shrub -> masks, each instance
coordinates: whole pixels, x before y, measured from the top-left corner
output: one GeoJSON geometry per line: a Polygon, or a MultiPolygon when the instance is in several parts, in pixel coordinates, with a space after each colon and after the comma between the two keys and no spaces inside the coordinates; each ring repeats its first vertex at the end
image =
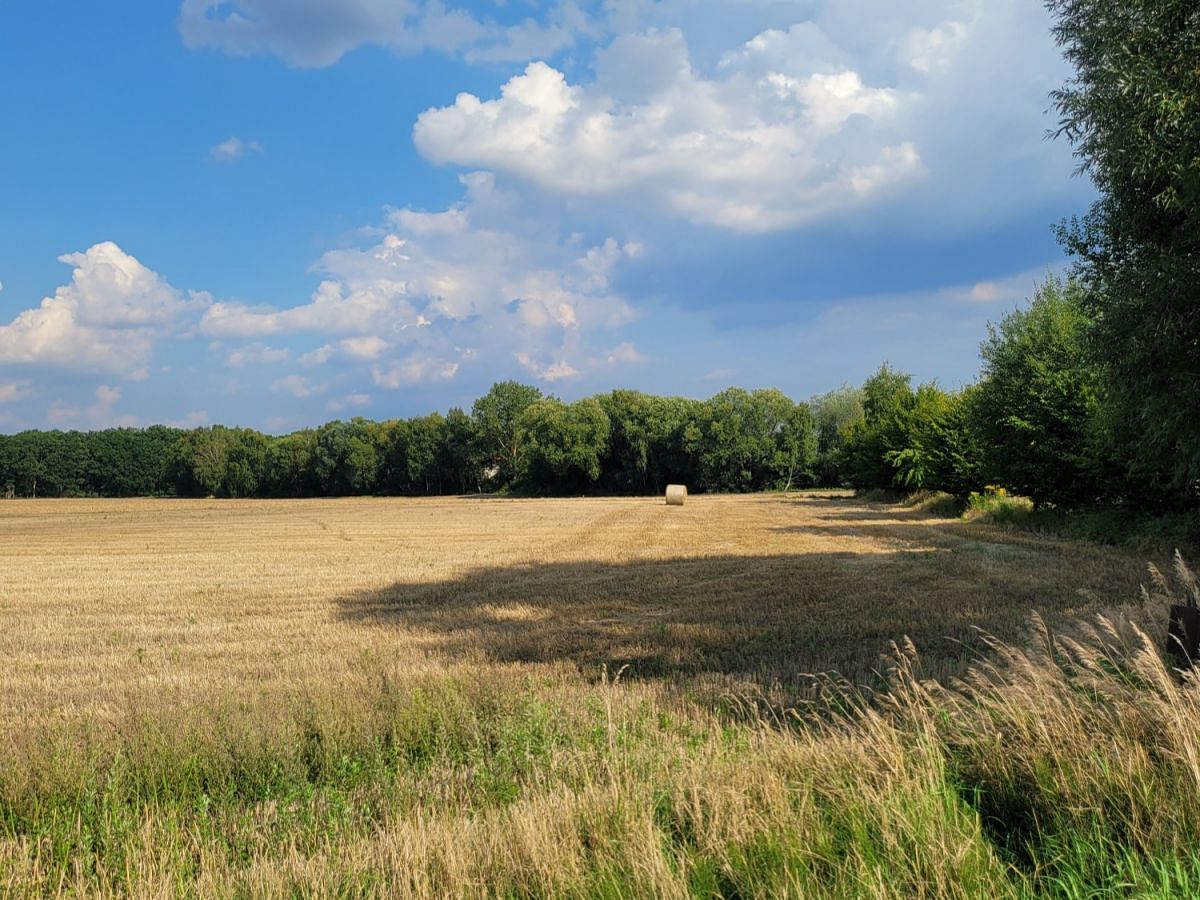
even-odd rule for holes
{"type": "Polygon", "coordinates": [[[1003,486],[987,485],[982,492],[972,492],[968,495],[965,516],[968,520],[981,521],[998,524],[1023,524],[1029,520],[1034,510],[1033,501],[1026,497],[1011,495],[1003,486]]]}

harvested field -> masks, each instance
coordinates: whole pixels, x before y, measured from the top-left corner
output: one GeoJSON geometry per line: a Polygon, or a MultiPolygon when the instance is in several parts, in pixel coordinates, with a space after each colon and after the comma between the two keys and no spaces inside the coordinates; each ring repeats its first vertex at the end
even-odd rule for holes
{"type": "MultiPolygon", "coordinates": [[[[979,629],[1022,644],[1035,610],[1053,624],[1136,598],[1144,562],[1115,551],[945,520],[835,494],[694,497],[672,509],[659,500],[352,499],[321,501],[16,501],[0,503],[0,892],[7,895],[190,896],[1017,896],[1050,893],[1066,877],[1091,891],[1109,866],[1125,884],[1197,886],[1200,869],[1179,856],[1200,837],[1194,729],[1149,726],[1198,705],[1181,687],[1132,696],[1126,676],[1079,692],[1073,672],[1124,672],[1073,657],[1009,657],[1015,679],[981,682],[963,696],[920,684],[917,675],[962,676],[985,650],[979,629]],[[903,670],[885,714],[804,674],[834,671],[875,686],[887,659],[903,670]],[[907,634],[917,643],[919,663],[888,648],[907,634]]],[[[1134,647],[1129,664],[1147,684],[1168,684],[1161,667],[1134,647]]]]}
{"type": "Polygon", "coordinates": [[[1066,613],[1130,601],[1142,579],[1143,562],[1111,550],[950,523],[834,494],[789,496],[699,496],[680,509],[649,499],[346,499],[322,501],[15,501],[0,505],[0,558],[5,580],[0,616],[0,655],[7,667],[0,710],[5,718],[104,709],[136,689],[187,700],[225,691],[267,694],[338,682],[368,658],[385,656],[402,670],[425,673],[467,666],[554,666],[595,678],[603,667],[628,666],[626,678],[697,675],[791,684],[798,674],[835,671],[855,680],[870,679],[890,641],[911,636],[932,674],[958,673],[979,644],[977,628],[1010,640],[1022,634],[1032,610],[1066,613]]]}

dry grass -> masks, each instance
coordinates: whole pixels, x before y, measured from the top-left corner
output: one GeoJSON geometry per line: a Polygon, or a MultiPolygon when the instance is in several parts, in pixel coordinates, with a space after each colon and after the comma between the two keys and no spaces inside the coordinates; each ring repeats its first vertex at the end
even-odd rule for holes
{"type": "Polygon", "coordinates": [[[892,639],[913,637],[933,671],[960,672],[978,627],[1005,639],[1018,637],[1032,610],[1067,613],[1136,597],[1142,563],[1110,550],[970,528],[837,496],[696,498],[682,509],[651,500],[422,500],[354,499],[326,501],[16,501],[0,504],[0,655],[5,661],[0,723],[35,714],[105,709],[134,689],[189,698],[226,692],[287,693],[350,678],[363,660],[383,658],[417,675],[495,664],[576,669],[595,677],[602,666],[632,665],[627,677],[706,673],[763,680],[833,670],[856,679],[869,676],[892,639]]]}
{"type": "MultiPolygon", "coordinates": [[[[1196,788],[1197,740],[1182,722],[1153,730],[1154,704],[1196,704],[1193,689],[1175,685],[1135,636],[1123,657],[1095,634],[1063,655],[1007,651],[1006,668],[976,675],[968,693],[945,691],[904,673],[889,707],[798,676],[832,669],[871,683],[892,640],[913,636],[925,675],[960,676],[984,648],[977,628],[1019,642],[1035,610],[1053,624],[1136,597],[1141,563],[1115,551],[959,523],[837,495],[692,497],[683,509],[648,500],[37,501],[0,503],[0,887],[14,893],[250,895],[705,896],[1007,896],[1047,891],[1067,876],[1037,855],[1039,815],[1098,841],[1087,804],[1102,794],[1123,829],[1102,852],[1134,854],[1122,878],[1152,880],[1191,836],[1183,803],[1161,828],[1148,825],[1149,807],[1196,788]],[[820,725],[801,726],[784,708],[807,696],[820,725]],[[1057,820],[1047,812],[1062,797],[1071,803],[1057,820]]],[[[1185,863],[1171,883],[1192,883],[1185,863]]]]}

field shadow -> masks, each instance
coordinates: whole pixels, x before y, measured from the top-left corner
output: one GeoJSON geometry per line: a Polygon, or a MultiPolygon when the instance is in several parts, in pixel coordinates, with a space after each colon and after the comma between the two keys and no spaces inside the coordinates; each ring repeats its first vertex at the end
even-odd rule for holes
{"type": "Polygon", "coordinates": [[[974,556],[927,549],[800,553],[759,556],[712,556],[626,562],[554,562],[479,569],[454,579],[431,583],[403,582],[337,599],[338,618],[362,626],[398,629],[450,659],[483,657],[494,662],[569,662],[589,674],[628,665],[626,677],[684,680],[707,674],[784,686],[807,684],[806,673],[837,672],[859,683],[875,683],[891,643],[910,636],[921,651],[925,673],[937,678],[961,673],[983,650],[982,631],[1007,640],[1021,640],[1035,609],[1050,618],[1094,601],[1082,598],[1076,587],[1098,587],[1084,574],[1081,584],[1050,585],[1024,577],[1004,579],[982,571],[974,556]]]}
{"type": "Polygon", "coordinates": [[[816,535],[828,537],[870,538],[891,544],[921,541],[928,546],[931,542],[940,547],[953,543],[955,535],[946,526],[954,524],[954,520],[940,519],[917,510],[911,510],[885,503],[869,503],[846,496],[831,495],[807,500],[792,500],[790,504],[804,508],[806,523],[778,526],[770,530],[777,534],[816,535]],[[920,528],[922,532],[919,540],[913,532],[920,528]]]}

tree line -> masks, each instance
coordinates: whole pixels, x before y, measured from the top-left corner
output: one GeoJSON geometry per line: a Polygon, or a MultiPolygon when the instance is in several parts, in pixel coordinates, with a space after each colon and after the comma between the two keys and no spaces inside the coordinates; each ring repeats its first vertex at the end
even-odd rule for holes
{"type": "Polygon", "coordinates": [[[357,417],[279,436],[219,425],[186,430],[158,427],[87,432],[31,431],[0,437],[0,482],[18,496],[209,496],[234,498],[457,494],[506,490],[534,494],[654,494],[675,481],[698,491],[743,492],[833,486],[901,491],[943,491],[961,498],[992,483],[1062,510],[1107,503],[1178,508],[1196,504],[1195,492],[1171,490],[1166,471],[1148,479],[1121,454],[1122,429],[1112,427],[1117,411],[1088,341],[1092,326],[1084,280],[1049,277],[1026,306],[1002,318],[982,345],[979,380],[958,391],[930,383],[913,386],[911,377],[885,364],[860,387],[845,386],[805,402],[794,402],[779,390],[730,388],[706,400],[657,396],[624,389],[568,403],[516,381],[497,383],[470,409],[379,422],[357,417]]]}
{"type": "Polygon", "coordinates": [[[380,422],[357,418],[273,437],[252,429],[215,426],[184,430],[161,427],[84,432],[30,431],[0,438],[0,485],[10,485],[16,496],[158,495],[240,497],[303,497],[378,494],[412,495],[451,494],[509,489],[532,493],[658,493],[671,481],[683,481],[702,491],[745,491],[810,486],[818,482],[819,419],[810,404],[796,404],[779,391],[730,389],[704,401],[619,390],[567,404],[530,386],[509,381],[497,384],[470,409],[380,422]]]}

